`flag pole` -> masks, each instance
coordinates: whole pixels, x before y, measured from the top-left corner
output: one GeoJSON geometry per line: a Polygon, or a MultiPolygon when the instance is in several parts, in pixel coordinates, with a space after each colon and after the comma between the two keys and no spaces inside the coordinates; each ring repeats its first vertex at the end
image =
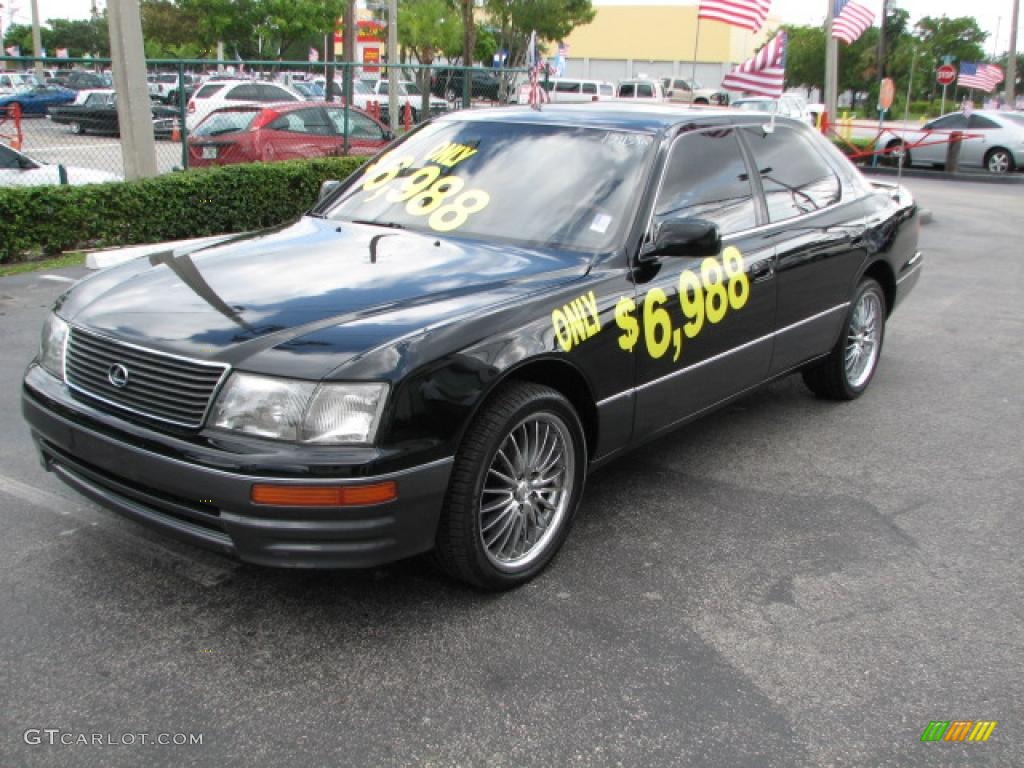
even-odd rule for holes
{"type": "Polygon", "coordinates": [[[700,16],[700,7],[698,3],[695,30],[695,37],[691,76],[691,80],[695,85],[696,81],[696,76],[697,55],[699,40],[700,16]]]}
{"type": "Polygon", "coordinates": [[[838,88],[837,77],[838,42],[832,35],[835,5],[834,0],[826,0],[827,7],[825,27],[826,43],[825,90],[824,96],[825,110],[830,123],[835,123],[837,116],[837,92],[838,88]]]}

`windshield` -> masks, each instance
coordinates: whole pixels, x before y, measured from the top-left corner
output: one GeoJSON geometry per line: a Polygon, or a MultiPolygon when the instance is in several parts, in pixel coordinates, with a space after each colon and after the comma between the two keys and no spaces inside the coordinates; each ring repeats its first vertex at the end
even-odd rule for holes
{"type": "Polygon", "coordinates": [[[447,121],[428,125],[360,171],[327,213],[329,218],[476,237],[594,252],[613,248],[638,202],[641,174],[654,136],[601,129],[478,121],[447,121]]]}
{"type": "Polygon", "coordinates": [[[1024,114],[1003,112],[998,116],[1014,125],[1015,127],[1024,128],[1024,114]]]}
{"type": "Polygon", "coordinates": [[[261,109],[257,108],[250,110],[233,110],[213,113],[197,126],[192,133],[193,136],[213,136],[247,129],[261,109]]]}

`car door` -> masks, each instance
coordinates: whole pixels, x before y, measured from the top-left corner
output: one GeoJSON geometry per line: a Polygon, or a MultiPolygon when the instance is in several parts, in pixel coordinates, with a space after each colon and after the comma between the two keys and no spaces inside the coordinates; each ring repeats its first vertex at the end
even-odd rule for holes
{"type": "Polygon", "coordinates": [[[267,161],[324,156],[335,154],[338,142],[334,129],[324,109],[316,107],[290,110],[274,120],[262,131],[261,142],[261,159],[267,161]]]}
{"type": "Polygon", "coordinates": [[[345,150],[345,135],[348,134],[348,154],[355,156],[369,156],[377,153],[387,142],[384,131],[378,123],[366,116],[353,110],[348,110],[346,119],[346,111],[342,108],[328,108],[327,112],[335,135],[334,143],[335,147],[333,154],[343,155],[345,150]]]}
{"type": "MultiPolygon", "coordinates": [[[[945,164],[949,147],[950,131],[965,131],[967,127],[967,117],[961,113],[956,113],[941,117],[924,126],[925,131],[939,131],[932,134],[927,133],[923,136],[922,145],[917,147],[910,146],[911,159],[915,163],[940,165],[945,164]]],[[[966,140],[961,147],[961,153],[968,146],[966,140]]]]}
{"type": "Polygon", "coordinates": [[[672,142],[656,200],[648,242],[669,219],[704,219],[717,224],[722,240],[722,251],[714,257],[663,256],[641,263],[636,271],[637,295],[635,312],[640,331],[633,351],[637,358],[636,435],[646,437],[763,381],[771,360],[776,298],[772,269],[773,245],[758,232],[759,211],[748,167],[734,128],[721,127],[683,132],[672,142]]]}
{"type": "Polygon", "coordinates": [[[747,126],[740,132],[753,157],[769,221],[762,236],[775,245],[775,270],[777,289],[776,335],[770,373],[779,374],[831,349],[843,321],[853,284],[867,254],[860,238],[864,226],[860,203],[854,194],[842,199],[843,187],[837,171],[812,142],[809,129],[779,123],[769,132],[762,126],[747,126]]]}
{"type": "Polygon", "coordinates": [[[983,115],[973,113],[968,116],[966,129],[968,133],[978,135],[978,137],[965,141],[961,151],[960,164],[974,166],[983,166],[986,155],[993,145],[994,135],[1002,129],[996,122],[983,115]]]}

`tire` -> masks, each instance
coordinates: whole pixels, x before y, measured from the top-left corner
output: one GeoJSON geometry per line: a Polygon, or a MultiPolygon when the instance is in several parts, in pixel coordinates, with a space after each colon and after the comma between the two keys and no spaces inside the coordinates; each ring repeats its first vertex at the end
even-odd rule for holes
{"type": "Polygon", "coordinates": [[[518,587],[536,576],[550,563],[568,534],[585,482],[587,454],[580,418],[566,398],[553,389],[533,383],[513,382],[500,389],[474,418],[457,453],[435,541],[434,559],[449,575],[476,587],[497,591],[518,587]]]}
{"type": "Polygon", "coordinates": [[[808,388],[819,398],[835,400],[853,400],[862,395],[872,380],[879,361],[884,337],[886,310],[885,295],[879,283],[872,278],[864,278],[855,292],[839,339],[828,357],[803,371],[803,379],[808,388]]]}
{"type": "Polygon", "coordinates": [[[903,167],[910,167],[912,163],[912,158],[910,150],[904,147],[903,141],[895,140],[889,142],[886,146],[886,150],[893,150],[893,148],[902,148],[895,151],[889,151],[884,157],[887,163],[893,166],[898,166],[900,155],[903,155],[903,167]]]}
{"type": "Polygon", "coordinates": [[[71,122],[69,125],[72,134],[79,135],[84,135],[86,132],[84,128],[80,123],[76,122],[71,122]]]}
{"type": "Polygon", "coordinates": [[[1006,150],[1002,148],[996,148],[991,150],[986,154],[985,161],[985,167],[990,173],[1003,174],[1013,171],[1015,166],[1012,155],[1006,150]]]}

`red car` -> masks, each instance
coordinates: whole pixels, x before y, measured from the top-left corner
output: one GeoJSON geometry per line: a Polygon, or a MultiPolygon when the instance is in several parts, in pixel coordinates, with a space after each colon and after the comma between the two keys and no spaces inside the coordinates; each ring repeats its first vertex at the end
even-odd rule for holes
{"type": "Polygon", "coordinates": [[[386,126],[352,106],[347,111],[337,102],[288,102],[270,104],[224,107],[211,112],[188,137],[190,167],[196,167],[261,161],[266,162],[299,158],[345,155],[345,135],[348,135],[348,155],[374,155],[394,138],[386,126]]]}

